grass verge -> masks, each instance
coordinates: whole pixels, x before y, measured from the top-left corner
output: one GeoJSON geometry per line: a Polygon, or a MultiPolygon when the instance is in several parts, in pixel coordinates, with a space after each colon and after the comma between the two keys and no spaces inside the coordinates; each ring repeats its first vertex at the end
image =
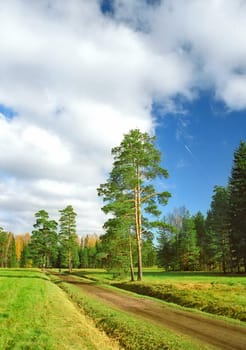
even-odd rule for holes
{"type": "Polygon", "coordinates": [[[34,270],[22,270],[0,269],[0,349],[3,350],[96,350],[108,349],[106,350],[120,349],[108,337],[97,329],[94,324],[90,321],[77,309],[64,292],[49,280],[49,278],[42,273],[34,270]]]}
{"type": "Polygon", "coordinates": [[[245,288],[239,287],[234,287],[218,284],[209,286],[194,284],[191,286],[184,285],[178,286],[174,284],[151,284],[140,282],[131,283],[114,283],[113,285],[119,288],[134,292],[138,294],[154,297],[167,302],[171,302],[185,307],[194,308],[209,313],[236,319],[242,321],[246,322],[246,309],[243,300],[246,297],[239,293],[243,290],[245,294],[245,288]]]}

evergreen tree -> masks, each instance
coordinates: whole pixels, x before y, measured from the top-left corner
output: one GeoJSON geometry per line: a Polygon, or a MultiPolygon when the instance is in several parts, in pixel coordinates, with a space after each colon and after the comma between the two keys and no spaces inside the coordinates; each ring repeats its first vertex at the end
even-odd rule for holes
{"type": "Polygon", "coordinates": [[[207,265],[207,249],[208,239],[206,227],[206,221],[204,216],[200,211],[195,215],[193,216],[193,220],[195,229],[196,231],[197,245],[199,248],[199,269],[202,270],[206,269],[207,265]]]}
{"type": "Polygon", "coordinates": [[[101,185],[98,191],[99,196],[102,196],[107,205],[103,207],[103,212],[113,214],[118,219],[128,217],[131,223],[129,230],[134,229],[137,244],[138,268],[138,280],[142,280],[142,243],[144,227],[144,222],[149,220],[145,219],[143,214],[157,216],[161,213],[158,209],[158,204],[166,204],[170,194],[167,192],[157,192],[152,182],[157,176],[164,177],[168,177],[168,172],[160,166],[161,154],[155,147],[155,138],[150,136],[146,133],[142,133],[137,129],[132,131],[125,135],[119,147],[112,148],[112,152],[114,159],[113,168],[106,183],[101,185]]]}
{"type": "Polygon", "coordinates": [[[30,247],[33,260],[34,264],[40,266],[45,267],[50,266],[54,266],[57,256],[58,251],[57,240],[57,223],[53,220],[49,220],[49,214],[45,210],[41,210],[35,214],[36,219],[36,223],[33,225],[35,229],[32,232],[30,247]]]}
{"type": "Polygon", "coordinates": [[[78,237],[76,233],[76,217],[77,215],[71,205],[68,205],[66,208],[59,211],[61,213],[60,220],[60,227],[59,240],[61,251],[62,259],[67,267],[68,266],[70,273],[73,267],[79,266],[79,248],[78,237]]]}
{"type": "Polygon", "coordinates": [[[182,228],[179,234],[179,248],[180,264],[181,270],[191,270],[193,271],[197,269],[198,263],[199,253],[199,249],[197,245],[196,232],[194,222],[190,215],[188,211],[183,219],[183,223],[182,228]]]}
{"type": "Polygon", "coordinates": [[[167,225],[166,227],[164,226],[158,230],[158,237],[157,239],[158,243],[157,252],[158,266],[163,267],[167,270],[177,270],[177,250],[176,245],[177,247],[176,232],[176,228],[167,225]]]}
{"type": "Polygon", "coordinates": [[[241,141],[239,146],[234,155],[233,168],[232,166],[231,176],[229,180],[229,221],[231,240],[232,247],[233,253],[233,257],[237,265],[239,271],[241,262],[244,266],[244,270],[246,273],[246,142],[241,141]]]}
{"type": "Polygon", "coordinates": [[[10,241],[8,252],[8,261],[7,266],[11,268],[16,267],[17,263],[16,252],[15,238],[13,234],[11,233],[9,233],[10,241]]]}
{"type": "Polygon", "coordinates": [[[21,252],[20,261],[20,267],[30,267],[31,265],[31,256],[30,251],[29,247],[30,248],[28,244],[24,244],[23,248],[21,252]]]}
{"type": "Polygon", "coordinates": [[[114,272],[115,277],[119,275],[121,276],[126,275],[130,268],[132,279],[133,281],[134,279],[132,251],[132,235],[128,221],[115,217],[117,218],[112,218],[107,221],[104,226],[106,234],[101,237],[102,241],[103,249],[106,254],[105,261],[107,270],[114,272]]]}
{"type": "Polygon", "coordinates": [[[6,267],[5,264],[6,248],[7,243],[8,239],[7,234],[1,226],[0,228],[0,266],[1,268],[6,267]]]}
{"type": "Polygon", "coordinates": [[[210,209],[207,220],[208,234],[209,238],[208,245],[210,247],[210,251],[214,253],[213,261],[220,264],[224,273],[230,269],[231,262],[230,249],[229,229],[228,225],[229,203],[229,193],[227,188],[222,186],[215,186],[210,209]]]}

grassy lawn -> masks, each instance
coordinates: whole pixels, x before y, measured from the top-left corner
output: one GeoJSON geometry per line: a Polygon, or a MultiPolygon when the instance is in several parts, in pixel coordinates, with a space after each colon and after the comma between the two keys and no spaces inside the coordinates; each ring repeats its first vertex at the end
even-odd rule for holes
{"type": "Polygon", "coordinates": [[[49,280],[49,278],[42,273],[34,270],[23,270],[0,269],[0,350],[27,350],[31,349],[36,350],[55,350],[72,349],[76,350],[95,349],[118,349],[118,347],[101,332],[71,303],[64,292],[49,280]]]}
{"type": "Polygon", "coordinates": [[[79,270],[75,273],[80,276],[84,276],[106,283],[112,283],[117,286],[124,289],[133,291],[137,293],[154,297],[183,306],[193,308],[210,313],[240,320],[246,322],[246,276],[238,275],[223,275],[218,273],[196,272],[165,272],[160,269],[156,268],[154,269],[144,269],[144,282],[127,282],[127,280],[119,281],[114,281],[112,274],[108,273],[104,270],[93,269],[83,270],[79,270]]]}

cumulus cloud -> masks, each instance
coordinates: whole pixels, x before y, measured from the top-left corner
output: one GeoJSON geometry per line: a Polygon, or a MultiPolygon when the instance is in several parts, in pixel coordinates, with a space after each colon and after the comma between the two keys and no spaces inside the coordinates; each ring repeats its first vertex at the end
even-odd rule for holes
{"type": "Polygon", "coordinates": [[[111,14],[104,15],[100,9],[100,0],[73,0],[35,1],[11,0],[0,3],[0,141],[0,218],[2,226],[17,233],[31,230],[35,212],[43,208],[48,210],[53,217],[58,218],[58,210],[69,204],[73,205],[78,214],[79,233],[94,231],[99,232],[104,219],[100,211],[100,202],[97,197],[96,188],[106,177],[112,162],[110,152],[112,147],[119,144],[123,134],[136,127],[149,132],[154,132],[155,118],[152,114],[152,102],[157,101],[165,104],[170,111],[176,110],[175,97],[180,96],[189,100],[196,98],[200,90],[213,88],[215,98],[222,100],[229,109],[242,109],[246,107],[245,78],[246,45],[244,40],[246,11],[245,1],[215,0],[189,0],[142,1],[114,0],[111,14]],[[6,114],[1,106],[14,111],[12,118],[6,114]]]}

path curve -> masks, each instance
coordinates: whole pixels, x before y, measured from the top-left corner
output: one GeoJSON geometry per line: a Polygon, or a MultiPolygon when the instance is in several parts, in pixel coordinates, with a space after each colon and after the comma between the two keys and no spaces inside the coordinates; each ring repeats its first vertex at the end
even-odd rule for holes
{"type": "Polygon", "coordinates": [[[95,297],[112,306],[135,316],[140,317],[181,334],[187,335],[205,344],[214,346],[219,349],[228,350],[246,350],[246,328],[228,323],[198,314],[191,312],[173,308],[154,300],[147,299],[133,295],[123,293],[116,289],[106,288],[99,286],[94,283],[89,283],[70,276],[62,276],[61,274],[60,278],[69,283],[74,284],[83,291],[95,297]]]}

